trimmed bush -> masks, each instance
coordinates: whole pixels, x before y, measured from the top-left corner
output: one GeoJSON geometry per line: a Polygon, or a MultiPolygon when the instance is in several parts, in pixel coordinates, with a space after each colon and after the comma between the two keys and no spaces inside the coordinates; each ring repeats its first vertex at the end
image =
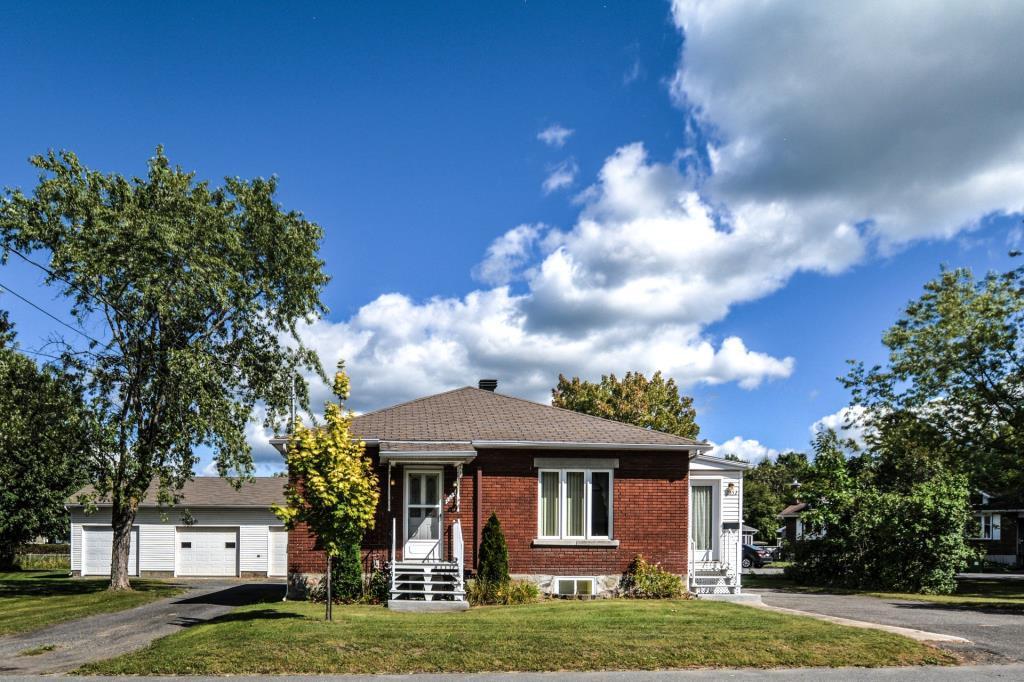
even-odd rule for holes
{"type": "MultiPolygon", "coordinates": [[[[343,549],[340,556],[334,557],[331,570],[331,601],[340,604],[360,602],[363,598],[363,581],[361,557],[359,544],[352,544],[343,549]]],[[[325,602],[327,597],[327,584],[326,575],[309,592],[309,600],[316,602],[325,602]]]]}
{"type": "Polygon", "coordinates": [[[510,580],[507,544],[497,516],[493,511],[482,532],[482,537],[479,556],[478,580],[498,586],[506,584],[510,580]]]}
{"type": "Polygon", "coordinates": [[[653,564],[645,560],[642,555],[637,555],[630,564],[620,581],[619,589],[623,596],[630,598],[645,599],[658,599],[677,598],[683,595],[683,583],[680,577],[661,568],[659,564],[653,564]]]}
{"type": "Polygon", "coordinates": [[[524,580],[509,581],[502,585],[496,584],[492,582],[476,579],[468,581],[466,588],[467,601],[472,605],[513,605],[533,603],[539,599],[540,594],[539,589],[535,583],[524,580]]]}

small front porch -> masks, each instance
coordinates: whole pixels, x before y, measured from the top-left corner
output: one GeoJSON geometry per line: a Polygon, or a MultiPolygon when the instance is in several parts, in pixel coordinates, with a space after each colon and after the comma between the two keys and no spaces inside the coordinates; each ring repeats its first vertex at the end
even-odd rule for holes
{"type": "Polygon", "coordinates": [[[692,465],[689,490],[689,526],[687,587],[692,594],[709,597],[742,594],[742,580],[742,475],[730,471],[731,462],[704,459],[692,465]]]}
{"type": "Polygon", "coordinates": [[[381,450],[381,461],[388,466],[388,511],[391,517],[391,541],[387,569],[390,578],[388,608],[404,611],[436,611],[463,610],[467,608],[465,582],[466,569],[463,533],[461,519],[463,466],[474,458],[476,453],[467,443],[465,450],[397,451],[381,450]]]}

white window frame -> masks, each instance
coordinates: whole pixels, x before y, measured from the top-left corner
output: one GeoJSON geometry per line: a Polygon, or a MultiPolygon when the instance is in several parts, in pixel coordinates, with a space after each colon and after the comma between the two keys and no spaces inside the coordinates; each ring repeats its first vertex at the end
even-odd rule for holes
{"type": "MultiPolygon", "coordinates": [[[[538,468],[537,509],[537,537],[541,539],[558,540],[611,540],[614,536],[613,524],[614,510],[614,470],[610,468],[597,468],[568,467],[564,468],[538,468]],[[567,485],[566,477],[567,473],[584,473],[584,535],[568,535],[568,518],[565,512],[566,507],[567,485]],[[608,475],[608,535],[594,535],[592,527],[592,478],[595,473],[608,475]],[[557,512],[559,535],[544,534],[543,521],[543,508],[542,481],[544,473],[559,473],[559,488],[557,512]]],[[[570,579],[568,575],[562,579],[570,579]]]]}
{"type": "Polygon", "coordinates": [[[1000,531],[1001,525],[1000,520],[1000,514],[988,512],[974,514],[979,524],[978,534],[973,539],[989,541],[996,541],[1000,540],[1000,531]],[[988,530],[986,534],[986,524],[988,530]]]}
{"type": "Polygon", "coordinates": [[[557,598],[577,598],[581,596],[589,598],[595,598],[597,589],[596,580],[593,576],[563,576],[554,576],[551,585],[551,595],[557,598]],[[569,580],[573,581],[574,587],[574,592],[570,595],[563,595],[559,590],[559,583],[564,580],[569,580]],[[588,581],[591,585],[591,591],[589,595],[580,595],[578,591],[578,583],[581,581],[588,581]]]}

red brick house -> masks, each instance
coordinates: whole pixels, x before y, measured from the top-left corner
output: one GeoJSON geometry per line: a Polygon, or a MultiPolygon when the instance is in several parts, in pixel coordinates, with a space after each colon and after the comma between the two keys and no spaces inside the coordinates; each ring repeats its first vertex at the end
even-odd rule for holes
{"type": "MultiPolygon", "coordinates": [[[[708,456],[709,444],[495,393],[496,381],[482,380],[479,388],[465,387],[356,416],[352,430],[364,440],[382,484],[376,527],[363,541],[364,570],[385,569],[392,575],[392,607],[415,601],[417,607],[449,608],[464,604],[464,576],[474,574],[483,526],[493,511],[506,533],[512,577],[536,581],[544,592],[565,595],[600,595],[612,592],[631,560],[639,553],[688,579],[693,591],[738,593],[743,464],[708,456]]],[[[294,596],[324,572],[324,558],[309,530],[301,527],[288,533],[289,590],[294,596]]]]}

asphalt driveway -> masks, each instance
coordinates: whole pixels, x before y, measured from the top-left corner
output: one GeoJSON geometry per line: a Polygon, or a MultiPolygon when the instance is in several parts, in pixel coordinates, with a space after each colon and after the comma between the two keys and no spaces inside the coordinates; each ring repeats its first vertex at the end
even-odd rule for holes
{"type": "Polygon", "coordinates": [[[226,614],[241,605],[280,600],[285,595],[284,582],[249,582],[210,580],[191,583],[190,589],[183,594],[132,609],[63,622],[40,630],[0,638],[0,677],[5,678],[10,675],[67,672],[89,662],[118,656],[144,647],[155,639],[226,614]],[[52,650],[35,655],[25,655],[20,652],[52,646],[52,650]]]}
{"type": "Polygon", "coordinates": [[[851,619],[928,631],[957,636],[972,641],[969,645],[941,645],[945,648],[962,653],[970,660],[989,663],[1011,662],[1024,662],[1024,615],[1011,614],[992,608],[967,608],[955,605],[913,601],[882,599],[866,596],[795,593],[773,590],[750,589],[746,591],[761,595],[763,602],[768,605],[851,619]]]}

